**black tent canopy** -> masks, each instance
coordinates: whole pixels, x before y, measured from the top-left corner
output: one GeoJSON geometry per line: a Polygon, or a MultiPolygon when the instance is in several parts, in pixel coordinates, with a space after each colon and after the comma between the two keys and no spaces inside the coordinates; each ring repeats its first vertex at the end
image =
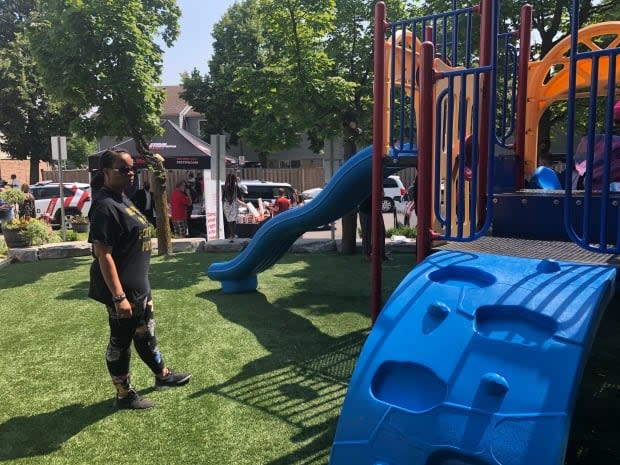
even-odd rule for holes
{"type": "MultiPolygon", "coordinates": [[[[149,150],[153,153],[158,153],[164,157],[164,168],[169,169],[211,169],[211,154],[210,145],[201,139],[178,126],[169,120],[163,120],[161,125],[164,130],[163,134],[152,139],[149,144],[149,150]]],[[[143,156],[138,153],[133,139],[128,139],[122,142],[112,146],[108,149],[118,149],[126,151],[134,158],[134,163],[137,168],[146,167],[146,162],[143,156]]],[[[88,161],[89,170],[93,171],[99,169],[99,158],[104,150],[89,156],[88,161]]]]}

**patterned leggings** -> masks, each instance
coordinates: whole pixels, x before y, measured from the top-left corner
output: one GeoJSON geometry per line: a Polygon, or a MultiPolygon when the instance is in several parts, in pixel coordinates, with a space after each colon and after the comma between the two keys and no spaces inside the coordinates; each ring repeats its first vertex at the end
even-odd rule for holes
{"type": "Polygon", "coordinates": [[[153,318],[153,308],[152,301],[146,299],[142,302],[132,304],[132,318],[118,318],[114,307],[107,306],[109,319],[110,337],[106,352],[106,361],[108,370],[114,384],[130,385],[129,372],[131,353],[131,344],[132,340],[138,354],[154,374],[159,374],[165,366],[163,359],[158,349],[155,334],[155,322],[153,318]]]}
{"type": "Polygon", "coordinates": [[[180,220],[178,221],[172,221],[173,233],[175,234],[176,238],[184,238],[188,236],[188,224],[187,220],[180,220]]]}

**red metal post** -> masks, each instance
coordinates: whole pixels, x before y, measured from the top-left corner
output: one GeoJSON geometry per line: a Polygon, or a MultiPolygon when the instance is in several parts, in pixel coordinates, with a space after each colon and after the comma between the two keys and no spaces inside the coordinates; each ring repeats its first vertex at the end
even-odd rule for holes
{"type": "MultiPolygon", "coordinates": [[[[487,178],[489,147],[489,137],[491,137],[489,125],[490,118],[495,118],[495,114],[491,115],[490,102],[491,97],[490,92],[493,84],[491,81],[491,73],[487,72],[482,75],[481,89],[482,93],[480,105],[482,110],[479,113],[480,117],[479,126],[479,140],[478,147],[479,151],[478,178],[478,225],[484,224],[486,215],[487,178]]],[[[480,39],[480,67],[490,66],[491,61],[492,28],[493,14],[493,9],[492,0],[481,0],[480,39]]]]}
{"type": "Polygon", "coordinates": [[[433,27],[431,26],[425,26],[424,35],[424,41],[434,42],[433,41],[433,27]]]}
{"type": "Polygon", "coordinates": [[[432,173],[433,127],[433,117],[434,107],[433,90],[434,72],[433,68],[434,46],[432,42],[426,41],[421,46],[419,73],[420,99],[420,116],[418,132],[418,186],[417,199],[418,205],[416,259],[419,264],[431,253],[431,207],[432,173]]]}
{"type": "Polygon", "coordinates": [[[373,325],[382,306],[382,265],[384,244],[378,239],[384,237],[381,228],[382,214],[381,210],[382,190],[383,150],[384,145],[383,112],[385,101],[385,63],[384,34],[386,27],[386,8],[384,2],[378,2],[375,6],[374,51],[374,80],[373,145],[371,192],[372,198],[371,231],[371,318],[373,325]]]}
{"type": "Polygon", "coordinates": [[[515,172],[515,185],[518,190],[524,188],[524,150],[525,144],[527,88],[528,70],[530,55],[530,47],[532,23],[532,5],[526,4],[521,7],[520,17],[519,40],[519,61],[516,106],[515,141],[514,148],[516,161],[515,172]]]}

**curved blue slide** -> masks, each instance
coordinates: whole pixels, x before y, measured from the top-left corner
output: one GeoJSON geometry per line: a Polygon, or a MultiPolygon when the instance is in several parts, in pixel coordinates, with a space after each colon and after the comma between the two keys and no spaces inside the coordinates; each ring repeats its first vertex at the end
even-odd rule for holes
{"type": "Polygon", "coordinates": [[[214,263],[210,266],[207,273],[210,279],[222,282],[222,290],[226,293],[238,293],[254,291],[257,286],[257,274],[267,269],[277,262],[289,249],[294,242],[305,232],[327,223],[334,221],[350,211],[369,195],[372,169],[372,146],[368,146],[349,159],[335,174],[319,195],[309,203],[301,207],[288,210],[274,217],[263,224],[245,249],[236,257],[230,261],[214,263]]]}

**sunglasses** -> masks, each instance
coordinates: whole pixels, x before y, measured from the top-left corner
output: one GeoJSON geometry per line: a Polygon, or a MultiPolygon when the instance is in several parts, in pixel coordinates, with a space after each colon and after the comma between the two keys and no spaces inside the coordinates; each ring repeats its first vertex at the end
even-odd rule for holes
{"type": "Polygon", "coordinates": [[[112,168],[112,170],[120,173],[126,175],[130,173],[131,172],[135,173],[135,167],[123,167],[121,168],[112,168]]]}

